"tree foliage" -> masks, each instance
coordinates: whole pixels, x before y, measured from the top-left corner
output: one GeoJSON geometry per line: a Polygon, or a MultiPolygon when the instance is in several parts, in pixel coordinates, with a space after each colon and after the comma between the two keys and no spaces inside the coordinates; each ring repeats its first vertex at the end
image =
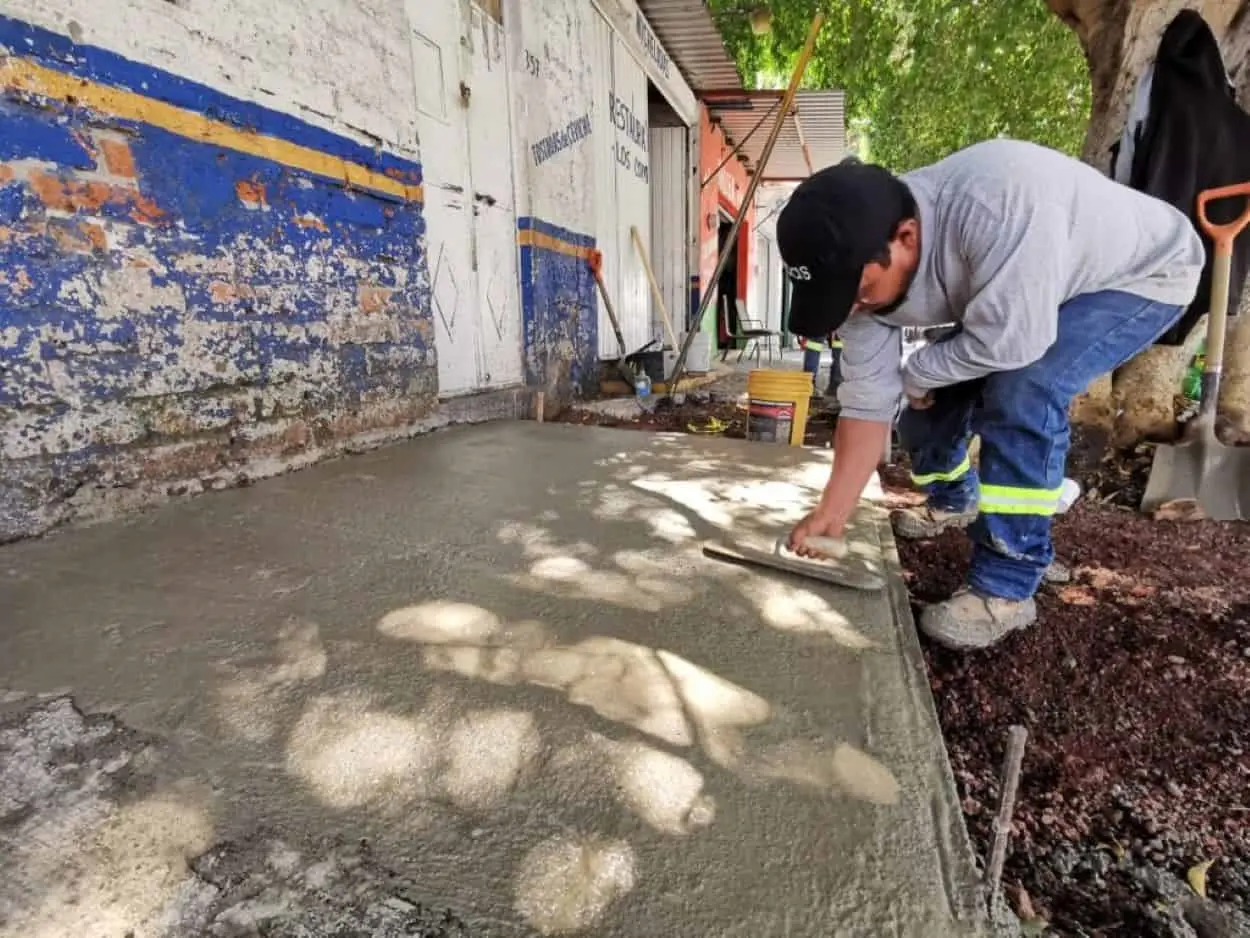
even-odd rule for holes
{"type": "Polygon", "coordinates": [[[901,172],[929,163],[978,140],[1001,136],[1031,140],[1079,155],[1089,118],[1090,96],[1089,73],[1077,39],[1040,0],[792,0],[710,0],[721,30],[747,81],[761,87],[784,87],[818,8],[825,8],[826,19],[804,81],[806,87],[839,88],[846,92],[848,125],[862,156],[901,172]],[[748,14],[762,5],[773,11],[770,33],[754,36],[748,14]]]}

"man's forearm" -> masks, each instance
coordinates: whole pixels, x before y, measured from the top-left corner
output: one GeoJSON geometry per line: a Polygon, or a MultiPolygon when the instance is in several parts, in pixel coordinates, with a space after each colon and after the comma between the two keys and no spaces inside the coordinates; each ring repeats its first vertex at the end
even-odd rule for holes
{"type": "Polygon", "coordinates": [[[848,520],[882,458],[891,427],[891,423],[845,418],[838,420],[834,441],[834,460],[832,472],[821,498],[820,509],[842,524],[848,520]]]}

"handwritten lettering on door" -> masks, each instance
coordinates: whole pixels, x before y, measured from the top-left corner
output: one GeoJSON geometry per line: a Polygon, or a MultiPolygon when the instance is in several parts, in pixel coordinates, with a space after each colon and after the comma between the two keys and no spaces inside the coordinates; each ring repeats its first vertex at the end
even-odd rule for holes
{"type": "Polygon", "coordinates": [[[616,96],[615,92],[610,89],[608,109],[610,119],[617,131],[617,139],[613,145],[613,151],[616,162],[620,167],[631,171],[636,177],[645,182],[649,182],[649,168],[645,155],[648,151],[648,128],[645,119],[639,118],[628,104],[616,96]],[[639,148],[644,156],[641,156],[633,150],[630,143],[639,148]]]}

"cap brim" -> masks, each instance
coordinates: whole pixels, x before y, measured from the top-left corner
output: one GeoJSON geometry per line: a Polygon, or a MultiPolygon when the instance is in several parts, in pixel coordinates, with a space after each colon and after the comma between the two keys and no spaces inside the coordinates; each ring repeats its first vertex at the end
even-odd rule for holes
{"type": "Polygon", "coordinates": [[[842,325],[850,315],[859,285],[859,276],[852,278],[827,279],[822,283],[807,281],[792,281],[792,287],[788,331],[804,338],[818,340],[823,339],[842,325]]]}

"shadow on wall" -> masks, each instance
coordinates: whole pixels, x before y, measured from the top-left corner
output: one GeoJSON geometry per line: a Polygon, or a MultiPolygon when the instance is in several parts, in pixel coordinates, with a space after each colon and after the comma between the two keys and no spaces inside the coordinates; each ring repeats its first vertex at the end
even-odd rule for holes
{"type": "MultiPolygon", "coordinates": [[[[526,519],[496,518],[484,566],[463,571],[451,597],[420,596],[361,622],[318,624],[314,606],[288,616],[263,645],[221,653],[189,713],[197,746],[211,745],[222,774],[211,793],[202,781],[182,780],[130,795],[121,808],[83,814],[71,829],[29,843],[28,869],[40,871],[45,900],[10,909],[9,924],[32,936],[64,934],[67,921],[54,883],[72,839],[115,828],[120,810],[154,820],[153,870],[128,870],[115,852],[85,854],[86,871],[111,889],[86,892],[74,914],[133,925],[186,909],[192,889],[180,860],[214,842],[215,816],[270,775],[284,805],[310,827],[391,827],[412,843],[431,831],[510,829],[504,846],[484,835],[484,848],[504,870],[507,911],[543,935],[569,933],[604,923],[646,880],[644,857],[683,844],[692,864],[720,860],[746,813],[771,815],[780,797],[828,799],[887,814],[904,795],[891,767],[787,705],[699,663],[699,654],[613,634],[614,615],[652,618],[729,594],[734,617],[722,629],[760,630],[758,669],[775,666],[771,650],[793,657],[795,643],[818,647],[835,660],[883,651],[839,611],[822,588],[698,559],[698,539],[710,531],[774,531],[802,513],[828,468],[799,460],[785,468],[756,466],[730,454],[709,455],[679,439],[656,437],[642,450],[603,461],[604,482],[554,480],[539,503],[526,504],[526,519]],[[571,536],[573,514],[617,532],[603,547],[571,536]],[[591,616],[595,625],[575,636],[554,627],[591,616]],[[536,606],[552,616],[508,613],[536,606]]],[[[701,882],[699,903],[714,901],[735,882],[701,882]]]]}

